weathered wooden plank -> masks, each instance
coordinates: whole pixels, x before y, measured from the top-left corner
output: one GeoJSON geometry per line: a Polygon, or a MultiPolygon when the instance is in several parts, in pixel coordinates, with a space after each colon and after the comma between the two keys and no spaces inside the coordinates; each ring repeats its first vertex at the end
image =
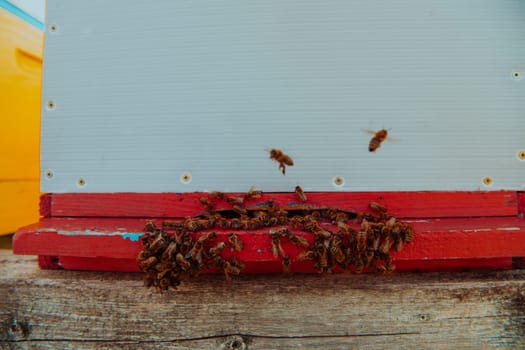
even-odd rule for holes
{"type": "MultiPolygon", "coordinates": [[[[517,214],[517,195],[515,191],[499,191],[483,192],[335,192],[331,193],[323,192],[307,193],[308,204],[322,206],[332,206],[352,210],[361,211],[368,210],[367,206],[369,202],[374,201],[379,202],[386,206],[391,214],[400,218],[464,217],[481,216],[512,216],[517,214]]],[[[192,216],[202,212],[204,208],[198,199],[209,194],[196,192],[198,193],[69,193],[47,194],[42,197],[41,208],[43,216],[66,217],[177,217],[192,216]]],[[[265,193],[257,202],[266,202],[272,200],[281,205],[297,204],[299,200],[294,193],[265,193]]],[[[232,206],[223,201],[214,201],[218,208],[229,208],[232,206]]],[[[256,203],[253,199],[245,203],[251,205],[256,203]]]]}
{"type": "Polygon", "coordinates": [[[192,348],[201,349],[220,348],[227,336],[240,335],[246,340],[247,349],[304,348],[404,348],[408,347],[433,348],[485,348],[501,346],[518,348],[525,345],[525,270],[464,273],[399,273],[391,275],[358,275],[338,274],[327,276],[306,275],[280,276],[244,276],[228,282],[220,276],[206,276],[183,284],[177,290],[162,294],[143,287],[139,274],[38,270],[35,258],[14,255],[0,250],[0,342],[6,347],[31,348],[76,347],[80,349],[93,348],[168,348],[175,349],[192,348]]]}

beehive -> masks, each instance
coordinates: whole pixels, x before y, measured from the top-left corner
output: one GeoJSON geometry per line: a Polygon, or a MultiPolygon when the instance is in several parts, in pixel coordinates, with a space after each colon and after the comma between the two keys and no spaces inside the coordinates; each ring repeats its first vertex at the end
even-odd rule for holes
{"type": "MultiPolygon", "coordinates": [[[[524,223],[520,216],[525,172],[523,57],[525,53],[523,15],[524,7],[517,1],[415,1],[390,2],[328,1],[313,4],[300,1],[157,2],[153,4],[115,0],[110,4],[48,0],[42,106],[41,190],[48,193],[43,199],[41,223],[18,232],[14,251],[40,255],[43,266],[137,270],[135,256],[140,249],[138,239],[146,218],[169,219],[195,215],[204,209],[197,200],[206,192],[244,193],[253,185],[265,192],[263,200],[289,205],[298,202],[292,190],[299,184],[307,193],[311,205],[330,205],[360,211],[372,200],[385,204],[397,218],[411,219],[420,238],[396,257],[399,262],[408,260],[407,268],[444,268],[474,266],[511,267],[512,258],[525,255],[524,223]],[[295,160],[284,177],[267,155],[270,148],[282,149],[295,160]],[[389,137],[376,152],[368,152],[369,130],[389,129],[389,137]]],[[[271,271],[278,261],[254,245],[242,257],[260,265],[253,271],[271,271]]],[[[257,232],[245,232],[248,242],[257,232]]]]}

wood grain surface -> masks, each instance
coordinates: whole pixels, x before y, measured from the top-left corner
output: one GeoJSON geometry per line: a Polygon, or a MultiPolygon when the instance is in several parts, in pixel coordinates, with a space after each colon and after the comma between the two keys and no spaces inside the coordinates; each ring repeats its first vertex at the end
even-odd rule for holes
{"type": "Polygon", "coordinates": [[[326,276],[310,275],[293,275],[289,277],[278,275],[241,276],[228,282],[221,276],[210,275],[182,284],[177,290],[162,294],[142,286],[142,275],[133,273],[91,272],[39,270],[35,257],[15,256],[6,250],[0,250],[0,348],[77,349],[278,349],[418,348],[447,349],[520,348],[525,346],[525,270],[440,273],[397,273],[390,275],[369,275],[335,274],[326,276]]]}

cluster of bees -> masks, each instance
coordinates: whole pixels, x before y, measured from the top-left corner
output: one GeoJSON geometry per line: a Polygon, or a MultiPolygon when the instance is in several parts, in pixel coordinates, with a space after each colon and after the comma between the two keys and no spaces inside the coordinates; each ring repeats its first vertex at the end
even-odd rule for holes
{"type": "MultiPolygon", "coordinates": [[[[227,242],[219,241],[214,229],[231,230],[258,230],[267,228],[273,257],[280,257],[284,273],[291,273],[293,262],[311,260],[316,271],[320,273],[329,273],[335,268],[361,273],[365,268],[372,271],[385,272],[393,271],[394,267],[390,253],[393,249],[399,252],[405,243],[410,243],[414,234],[412,226],[401,222],[387,213],[387,209],[379,203],[369,203],[370,212],[356,212],[330,207],[316,207],[305,204],[307,197],[301,187],[297,186],[294,191],[302,204],[282,206],[270,201],[253,206],[244,206],[245,201],[261,198],[263,192],[252,187],[244,196],[227,196],[217,190],[198,200],[206,208],[202,214],[179,221],[166,221],[158,228],[152,221],[146,225],[142,239],[143,249],[137,257],[139,268],[146,273],[145,282],[146,287],[154,286],[161,291],[178,286],[182,280],[196,276],[204,270],[222,270],[226,277],[239,274],[244,267],[243,263],[235,258],[226,259],[222,253],[228,246],[231,251],[243,251],[244,245],[235,233],[229,232],[227,242]],[[293,257],[286,253],[281,243],[285,239],[300,249],[300,253],[293,257]],[[230,208],[215,210],[216,201],[229,202],[230,208]],[[198,237],[198,231],[207,231],[198,237]]],[[[280,149],[269,149],[270,159],[278,163],[280,172],[285,175],[287,166],[294,166],[294,160],[280,149]]],[[[388,130],[366,131],[373,135],[369,143],[369,152],[375,152],[387,138],[388,130]]]]}
{"type": "Polygon", "coordinates": [[[243,263],[236,258],[225,258],[223,252],[240,252],[246,247],[234,231],[268,230],[269,246],[273,255],[281,260],[283,272],[288,273],[292,272],[293,263],[310,260],[318,273],[330,273],[335,268],[361,273],[365,268],[369,271],[388,272],[395,269],[390,253],[393,250],[400,251],[404,244],[410,243],[414,234],[413,226],[399,221],[388,213],[386,208],[378,203],[373,202],[369,204],[369,211],[357,212],[331,207],[320,207],[306,204],[306,195],[298,185],[295,190],[301,204],[282,206],[271,200],[249,206],[244,205],[245,200],[260,199],[263,193],[252,187],[244,196],[227,196],[220,192],[212,192],[207,196],[199,198],[205,209],[201,214],[178,221],[164,221],[160,227],[151,222],[147,223],[142,238],[143,249],[137,257],[140,269],[146,273],[144,285],[155,287],[161,291],[179,285],[182,280],[199,275],[204,270],[221,271],[228,277],[239,274],[244,267],[243,263]],[[289,242],[300,249],[300,253],[290,255],[283,248],[282,242],[289,242]],[[227,241],[220,241],[215,230],[229,230],[227,241]],[[224,209],[215,209],[216,202],[226,202],[230,205],[224,209]]]}

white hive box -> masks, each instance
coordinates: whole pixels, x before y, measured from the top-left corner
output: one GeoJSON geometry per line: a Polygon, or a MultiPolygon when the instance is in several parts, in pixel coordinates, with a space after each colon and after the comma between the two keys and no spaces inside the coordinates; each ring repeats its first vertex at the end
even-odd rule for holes
{"type": "Polygon", "coordinates": [[[525,182],[525,163],[518,154],[525,149],[525,20],[525,2],[513,0],[293,1],[270,0],[192,1],[83,1],[47,0],[42,122],[41,185],[42,192],[141,192],[246,191],[252,184],[268,192],[291,191],[298,183],[307,191],[385,191],[522,189],[525,182]],[[374,154],[367,151],[370,136],[362,130],[388,128],[396,142],[386,143],[374,154]],[[283,177],[264,149],[280,148],[292,156],[296,164],[283,177]],[[342,186],[333,185],[337,175],[345,180],[342,186]],[[486,176],[493,180],[488,187],[482,181],[486,176]],[[185,173],[190,181],[181,181],[185,173]]]}

